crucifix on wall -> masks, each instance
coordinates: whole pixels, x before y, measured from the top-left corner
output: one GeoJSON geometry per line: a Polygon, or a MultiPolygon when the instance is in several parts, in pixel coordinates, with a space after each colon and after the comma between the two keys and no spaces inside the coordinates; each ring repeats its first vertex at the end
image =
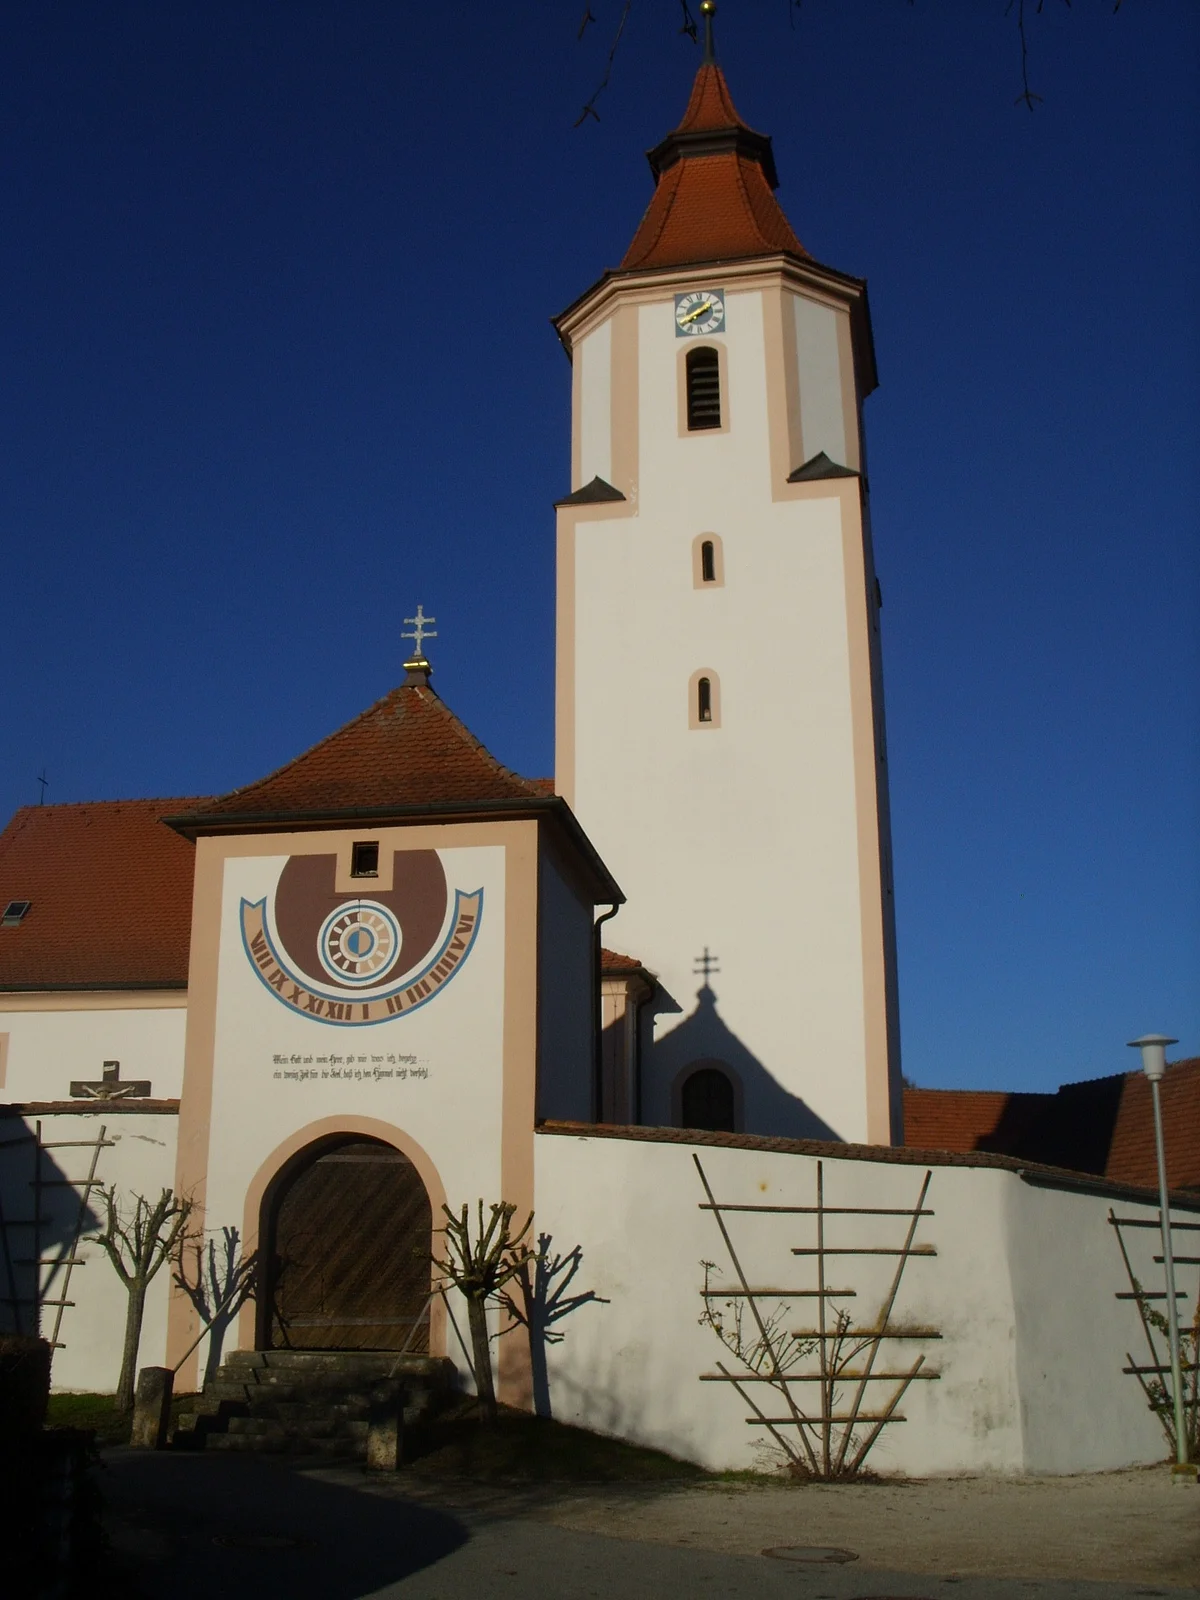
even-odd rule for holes
{"type": "Polygon", "coordinates": [[[151,1082],[147,1080],[120,1081],[120,1062],[116,1060],[103,1061],[101,1079],[97,1081],[74,1080],[70,1084],[70,1097],[103,1101],[123,1099],[148,1098],[151,1092],[151,1082]]]}

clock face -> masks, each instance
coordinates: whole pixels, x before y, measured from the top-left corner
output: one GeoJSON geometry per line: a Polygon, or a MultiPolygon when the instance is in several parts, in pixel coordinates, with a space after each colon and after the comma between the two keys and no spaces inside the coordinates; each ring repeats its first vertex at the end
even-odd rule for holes
{"type": "Polygon", "coordinates": [[[675,295],[675,314],[677,337],[715,333],[724,327],[725,309],[722,291],[715,289],[704,289],[675,295]]]}

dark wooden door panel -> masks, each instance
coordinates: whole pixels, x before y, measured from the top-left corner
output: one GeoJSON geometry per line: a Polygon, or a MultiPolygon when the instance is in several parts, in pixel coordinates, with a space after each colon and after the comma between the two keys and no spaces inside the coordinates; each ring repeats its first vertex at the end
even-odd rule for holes
{"type": "Polygon", "coordinates": [[[407,1347],[414,1353],[428,1351],[428,1309],[432,1231],[431,1207],[422,1180],[410,1162],[392,1147],[371,1141],[355,1141],[326,1152],[300,1171],[279,1199],[275,1210],[270,1339],[272,1346],[302,1349],[386,1350],[407,1347]],[[420,1324],[410,1343],[414,1320],[420,1324]]]}

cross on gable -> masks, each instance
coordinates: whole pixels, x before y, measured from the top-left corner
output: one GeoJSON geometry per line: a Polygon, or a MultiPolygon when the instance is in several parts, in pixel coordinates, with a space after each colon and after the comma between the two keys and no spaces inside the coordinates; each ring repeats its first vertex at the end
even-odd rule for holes
{"type": "Polygon", "coordinates": [[[423,612],[423,606],[418,604],[416,617],[404,619],[405,623],[412,625],[414,631],[402,633],[401,638],[414,640],[413,659],[420,660],[424,659],[423,645],[426,638],[436,638],[438,634],[427,625],[437,622],[435,617],[426,617],[423,612]]]}
{"type": "Polygon", "coordinates": [[[151,1082],[147,1080],[120,1081],[120,1061],[103,1061],[101,1081],[74,1080],[70,1084],[70,1097],[75,1098],[108,1101],[119,1099],[148,1098],[151,1092],[151,1082]]]}
{"type": "Polygon", "coordinates": [[[705,945],[702,957],[695,958],[694,973],[698,975],[702,975],[706,983],[711,974],[719,973],[718,958],[710,954],[709,949],[705,945]]]}

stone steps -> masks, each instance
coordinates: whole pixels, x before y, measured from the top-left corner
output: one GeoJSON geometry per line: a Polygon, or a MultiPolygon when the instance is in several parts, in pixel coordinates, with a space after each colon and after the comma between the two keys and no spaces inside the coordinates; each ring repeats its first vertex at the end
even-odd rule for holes
{"type": "Polygon", "coordinates": [[[179,1448],[308,1453],[364,1458],[372,1419],[400,1416],[402,1425],[415,1425],[436,1410],[454,1387],[454,1367],[446,1359],[415,1356],[396,1357],[385,1352],[252,1351],[232,1353],[187,1413],[181,1414],[173,1443],[179,1448]]]}

